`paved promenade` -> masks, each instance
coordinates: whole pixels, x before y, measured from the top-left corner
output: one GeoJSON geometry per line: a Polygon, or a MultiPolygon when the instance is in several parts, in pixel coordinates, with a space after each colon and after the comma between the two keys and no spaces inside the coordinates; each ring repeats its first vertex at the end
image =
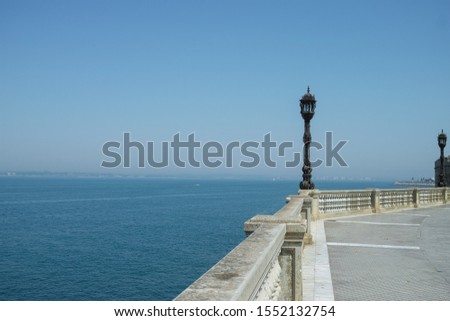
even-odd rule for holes
{"type": "Polygon", "coordinates": [[[450,205],[376,214],[349,216],[316,221],[311,228],[315,244],[305,246],[303,258],[304,301],[324,300],[355,300],[359,301],[374,300],[382,301],[393,300],[405,301],[410,300],[450,300],[450,205]]]}

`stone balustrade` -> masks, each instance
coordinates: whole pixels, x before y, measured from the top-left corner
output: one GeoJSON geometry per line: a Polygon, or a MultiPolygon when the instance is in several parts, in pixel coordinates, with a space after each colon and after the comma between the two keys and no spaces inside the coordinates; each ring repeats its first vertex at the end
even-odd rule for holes
{"type": "Polygon", "coordinates": [[[277,260],[280,253],[283,242],[286,229],[284,225],[263,225],[255,233],[247,238],[232,251],[201,277],[174,299],[177,300],[193,300],[197,301],[218,300],[264,300],[276,300],[280,298],[280,288],[281,277],[280,266],[277,260]]]}
{"type": "Polygon", "coordinates": [[[301,254],[304,236],[307,229],[307,213],[302,210],[304,200],[297,195],[290,197],[285,206],[273,215],[257,215],[245,223],[244,228],[248,237],[207,272],[175,298],[175,300],[195,300],[199,301],[212,300],[301,300],[302,296],[301,254]]]}
{"type": "Polygon", "coordinates": [[[379,206],[380,210],[377,210],[375,206],[374,212],[380,211],[382,209],[398,208],[409,207],[414,207],[415,194],[418,190],[410,189],[405,189],[397,190],[382,190],[378,193],[375,192],[375,197],[379,196],[379,206]]]}
{"type": "Polygon", "coordinates": [[[450,188],[410,188],[408,189],[394,189],[352,190],[337,190],[325,191],[317,190],[302,192],[300,195],[305,198],[312,198],[311,205],[312,219],[359,213],[361,214],[368,213],[374,213],[405,208],[415,208],[423,206],[432,206],[446,203],[450,196],[450,188]]]}
{"type": "Polygon", "coordinates": [[[317,196],[318,206],[318,210],[320,214],[327,213],[358,212],[371,211],[371,191],[321,191],[316,190],[316,191],[312,193],[313,198],[317,196]]]}
{"type": "Polygon", "coordinates": [[[323,191],[319,190],[303,191],[298,194],[287,197],[285,206],[273,215],[257,215],[245,222],[244,227],[247,238],[195,282],[174,299],[177,300],[201,301],[212,300],[217,301],[222,300],[232,301],[237,300],[302,300],[302,280],[301,257],[303,246],[312,242],[310,224],[312,220],[337,216],[355,214],[374,213],[405,208],[413,208],[445,204],[450,197],[450,188],[410,188],[408,189],[388,189],[323,191]]]}

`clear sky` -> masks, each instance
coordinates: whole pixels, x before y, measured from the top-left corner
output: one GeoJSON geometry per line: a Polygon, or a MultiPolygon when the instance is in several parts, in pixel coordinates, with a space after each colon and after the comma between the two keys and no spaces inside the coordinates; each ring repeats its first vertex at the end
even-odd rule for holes
{"type": "MultiPolygon", "coordinates": [[[[202,142],[216,140],[223,143],[252,140],[260,142],[269,131],[275,141],[294,141],[300,152],[303,132],[303,121],[299,114],[298,100],[309,85],[317,100],[316,114],[312,122],[312,137],[323,144],[327,130],[333,132],[334,141],[349,140],[339,153],[349,165],[314,168],[313,177],[334,177],[396,179],[434,176],[434,162],[439,156],[437,136],[441,129],[450,134],[450,0],[398,1],[241,1],[7,1],[1,0],[0,8],[0,171],[52,171],[130,173],[166,175],[263,175],[269,177],[300,177],[300,169],[261,166],[255,169],[155,168],[101,169],[103,143],[110,141],[122,141],[124,132],[129,132],[132,139],[140,142],[170,140],[178,132],[183,140],[192,132],[202,142]]],[[[323,153],[313,152],[312,157],[323,157],[323,153]]]]}

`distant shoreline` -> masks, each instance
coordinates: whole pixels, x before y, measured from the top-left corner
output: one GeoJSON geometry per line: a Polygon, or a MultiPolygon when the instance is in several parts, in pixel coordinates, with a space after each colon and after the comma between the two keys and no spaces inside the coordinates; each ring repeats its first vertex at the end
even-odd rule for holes
{"type": "Polygon", "coordinates": [[[409,186],[426,186],[433,187],[435,186],[434,182],[421,182],[403,181],[398,181],[394,182],[394,185],[409,186]]]}

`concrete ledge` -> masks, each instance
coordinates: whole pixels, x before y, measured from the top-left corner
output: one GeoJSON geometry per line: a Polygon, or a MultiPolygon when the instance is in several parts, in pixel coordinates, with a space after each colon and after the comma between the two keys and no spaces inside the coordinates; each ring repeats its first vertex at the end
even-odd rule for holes
{"type": "Polygon", "coordinates": [[[256,215],[249,220],[244,223],[244,228],[246,235],[250,235],[252,233],[263,224],[286,224],[286,234],[290,235],[295,233],[300,234],[296,237],[301,237],[306,231],[306,220],[301,218],[302,217],[294,218],[279,217],[272,215],[256,215]]]}
{"type": "Polygon", "coordinates": [[[253,300],[256,296],[262,285],[273,263],[277,259],[284,241],[286,229],[285,224],[262,224],[259,228],[201,277],[174,299],[181,301],[238,301],[253,300]]]}
{"type": "Polygon", "coordinates": [[[307,218],[310,212],[303,209],[304,199],[295,195],[287,197],[287,204],[273,215],[257,215],[244,223],[244,228],[246,235],[250,235],[257,230],[259,226],[270,225],[284,225],[286,228],[285,239],[278,259],[281,267],[281,273],[280,282],[283,286],[277,299],[286,301],[291,300],[301,300],[303,295],[302,289],[301,253],[305,241],[308,237],[309,227],[307,218]]]}
{"type": "Polygon", "coordinates": [[[291,195],[286,198],[290,201],[288,201],[285,206],[275,213],[274,216],[279,217],[298,219],[301,213],[301,210],[304,202],[304,198],[302,198],[297,195],[291,195]]]}
{"type": "Polygon", "coordinates": [[[284,207],[272,215],[268,215],[260,214],[253,217],[244,223],[244,230],[247,236],[254,232],[261,224],[286,224],[286,239],[294,239],[303,240],[303,236],[307,231],[307,221],[305,217],[302,217],[302,208],[304,200],[296,196],[289,196],[289,201],[284,207]]]}

